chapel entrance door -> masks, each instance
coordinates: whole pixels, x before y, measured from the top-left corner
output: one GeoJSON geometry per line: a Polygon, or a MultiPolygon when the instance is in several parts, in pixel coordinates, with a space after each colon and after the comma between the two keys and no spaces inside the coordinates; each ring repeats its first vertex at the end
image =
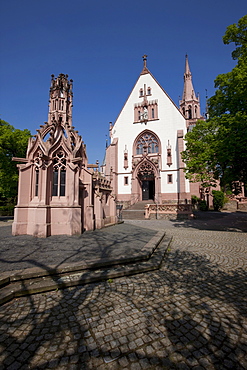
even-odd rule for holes
{"type": "Polygon", "coordinates": [[[142,180],[142,200],[147,200],[152,199],[153,201],[154,197],[155,189],[154,183],[154,180],[142,180]]]}
{"type": "Polygon", "coordinates": [[[155,178],[154,169],[152,165],[152,164],[147,161],[144,161],[140,166],[138,170],[138,178],[141,192],[142,200],[146,200],[145,201],[150,199],[154,200],[155,194],[155,178]]]}

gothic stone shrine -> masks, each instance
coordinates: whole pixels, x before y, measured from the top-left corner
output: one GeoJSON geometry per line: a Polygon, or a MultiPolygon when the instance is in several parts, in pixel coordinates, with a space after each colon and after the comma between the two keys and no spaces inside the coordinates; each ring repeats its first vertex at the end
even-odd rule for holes
{"type": "Polygon", "coordinates": [[[89,165],[87,160],[86,149],[81,137],[72,125],[72,80],[68,81],[68,75],[60,74],[56,79],[52,74],[50,93],[48,121],[37,130],[37,134],[29,140],[26,157],[13,159],[23,164],[18,164],[19,172],[19,180],[18,201],[15,211],[12,231],[13,235],[25,234],[42,237],[61,234],[73,235],[81,233],[85,230],[92,230],[96,228],[101,228],[107,224],[117,223],[115,198],[112,193],[111,183],[99,173],[97,165],[89,165]]]}

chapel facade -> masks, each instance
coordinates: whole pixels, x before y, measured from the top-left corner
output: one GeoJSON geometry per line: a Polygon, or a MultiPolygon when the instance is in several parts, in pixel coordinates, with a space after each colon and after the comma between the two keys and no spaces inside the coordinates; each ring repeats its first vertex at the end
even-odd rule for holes
{"type": "Polygon", "coordinates": [[[191,199],[192,194],[200,196],[200,184],[192,184],[185,178],[184,165],[180,154],[185,148],[184,136],[195,125],[198,119],[204,119],[201,114],[199,97],[195,94],[187,55],[186,54],[183,95],[178,108],[147,67],[147,55],[143,56],[143,68],[136,82],[114,124],[110,124],[110,144],[106,149],[105,157],[102,167],[102,173],[112,182],[113,190],[118,203],[122,203],[125,207],[143,200],[152,200],[158,204],[175,201],[181,203],[186,202],[191,199]]]}
{"type": "Polygon", "coordinates": [[[80,234],[85,230],[92,230],[110,224],[117,223],[115,198],[112,192],[111,182],[101,175],[98,170],[98,166],[88,164],[85,144],[72,123],[72,105],[73,101],[72,80],[68,80],[68,75],[60,74],[56,79],[52,74],[50,90],[48,121],[37,130],[37,134],[29,140],[26,157],[13,159],[23,164],[18,164],[19,176],[18,202],[15,210],[12,231],[13,235],[25,234],[42,237],[46,237],[52,235],[65,234],[69,235],[80,234]]]}

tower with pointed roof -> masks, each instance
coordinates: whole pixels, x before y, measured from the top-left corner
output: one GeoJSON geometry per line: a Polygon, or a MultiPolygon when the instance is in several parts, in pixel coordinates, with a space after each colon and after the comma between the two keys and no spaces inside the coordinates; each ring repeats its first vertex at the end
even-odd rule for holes
{"type": "Polygon", "coordinates": [[[50,97],[49,102],[49,107],[48,122],[50,125],[54,121],[59,122],[64,124],[66,123],[72,126],[72,106],[73,94],[72,90],[73,86],[73,79],[68,80],[68,75],[61,74],[56,78],[54,78],[54,75],[51,75],[50,97]]]}
{"type": "Polygon", "coordinates": [[[188,130],[194,126],[199,119],[203,119],[205,118],[201,116],[199,95],[200,94],[196,95],[193,85],[192,78],[192,73],[191,73],[188,59],[188,55],[186,53],[185,60],[185,61],[184,84],[182,98],[180,101],[180,105],[179,103],[181,113],[183,114],[186,120],[187,130],[188,130]]]}

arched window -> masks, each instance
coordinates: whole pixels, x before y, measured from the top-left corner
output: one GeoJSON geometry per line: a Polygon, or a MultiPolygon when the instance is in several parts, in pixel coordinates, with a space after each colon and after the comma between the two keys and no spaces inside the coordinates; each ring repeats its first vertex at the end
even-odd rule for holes
{"type": "Polygon", "coordinates": [[[147,132],[140,136],[136,144],[136,154],[153,153],[158,153],[159,151],[159,147],[157,138],[151,133],[147,132]]]}
{"type": "Polygon", "coordinates": [[[40,168],[36,167],[35,172],[35,196],[38,196],[39,188],[39,169],[40,168]]]}
{"type": "Polygon", "coordinates": [[[190,105],[188,108],[188,119],[192,119],[192,110],[190,105]]]}
{"type": "Polygon", "coordinates": [[[34,193],[33,193],[35,197],[39,196],[40,182],[40,175],[41,177],[40,169],[45,167],[46,166],[46,162],[45,160],[44,162],[42,150],[38,149],[34,157],[34,165],[35,163],[34,172],[34,193]]]}
{"type": "Polygon", "coordinates": [[[66,184],[66,162],[65,153],[61,150],[60,150],[54,155],[53,160],[53,181],[52,196],[65,196],[66,184]]]}

